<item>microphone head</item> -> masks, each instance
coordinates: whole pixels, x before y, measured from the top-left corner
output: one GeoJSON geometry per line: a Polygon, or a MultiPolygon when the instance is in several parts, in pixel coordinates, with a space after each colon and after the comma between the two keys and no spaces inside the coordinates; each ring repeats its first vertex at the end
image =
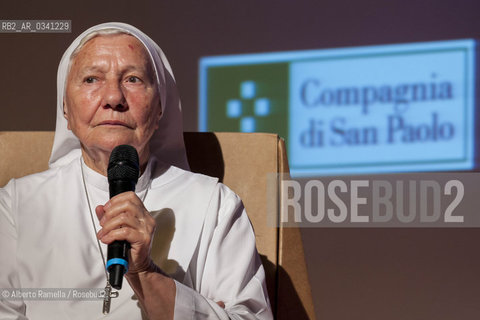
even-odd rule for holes
{"type": "Polygon", "coordinates": [[[110,182],[117,180],[127,180],[132,181],[135,185],[138,180],[140,170],[139,169],[139,159],[138,154],[135,148],[129,145],[120,145],[114,148],[110,156],[107,172],[108,180],[110,182]]]}

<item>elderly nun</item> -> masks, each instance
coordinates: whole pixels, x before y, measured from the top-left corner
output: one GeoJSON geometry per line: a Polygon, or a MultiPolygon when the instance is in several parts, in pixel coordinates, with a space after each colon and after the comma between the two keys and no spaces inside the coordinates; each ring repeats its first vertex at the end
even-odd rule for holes
{"type": "Polygon", "coordinates": [[[0,302],[0,319],[162,319],[271,319],[272,315],[266,290],[264,270],[255,247],[255,236],[239,197],[216,179],[189,172],[182,135],[181,108],[172,71],[166,57],[156,43],[135,27],[121,23],[105,23],[86,30],[67,49],[60,62],[57,80],[57,119],[54,143],[47,171],[12,180],[0,192],[0,288],[4,289],[0,302]],[[132,145],[139,154],[140,176],[134,192],[124,192],[110,199],[107,177],[108,160],[113,149],[120,144],[132,145]],[[124,240],[130,243],[130,263],[123,288],[111,296],[109,315],[103,315],[102,299],[90,298],[87,291],[97,289],[105,295],[104,288],[109,288],[105,264],[107,245],[116,240],[124,240]]]}

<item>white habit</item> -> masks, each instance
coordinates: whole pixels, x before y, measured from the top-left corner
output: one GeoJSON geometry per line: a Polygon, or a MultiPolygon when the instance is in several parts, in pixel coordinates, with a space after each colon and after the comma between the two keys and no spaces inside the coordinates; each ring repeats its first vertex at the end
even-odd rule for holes
{"type": "MultiPolygon", "coordinates": [[[[139,180],[136,192],[142,200],[145,195],[144,204],[156,219],[158,225],[152,255],[156,263],[176,279],[177,290],[175,308],[176,319],[261,319],[271,319],[271,314],[266,291],[264,271],[255,248],[255,237],[240,199],[230,190],[214,178],[196,174],[151,160],[145,172],[139,180]],[[214,301],[225,301],[226,307],[224,311],[214,301]]],[[[38,294],[43,289],[68,288],[62,291],[74,295],[77,288],[103,288],[106,282],[103,263],[99,252],[83,185],[80,166],[83,166],[88,191],[92,207],[108,201],[108,183],[105,177],[88,168],[78,157],[67,165],[11,181],[0,192],[0,289],[25,288],[38,294]]],[[[112,311],[107,317],[102,314],[102,300],[87,301],[71,297],[64,300],[43,298],[32,300],[30,296],[23,300],[2,299],[0,305],[0,319],[142,319],[141,311],[129,283],[125,281],[119,297],[112,299],[112,311]]],[[[94,217],[97,230],[99,230],[98,219],[94,217]]],[[[106,246],[102,244],[105,255],[106,246]]]]}

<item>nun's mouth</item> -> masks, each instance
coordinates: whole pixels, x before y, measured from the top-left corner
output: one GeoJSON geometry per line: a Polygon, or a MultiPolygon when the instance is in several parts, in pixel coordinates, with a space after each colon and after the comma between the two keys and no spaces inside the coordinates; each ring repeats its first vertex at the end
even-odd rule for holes
{"type": "Polygon", "coordinates": [[[115,120],[106,120],[101,122],[96,126],[103,126],[122,127],[126,127],[131,129],[132,127],[130,126],[126,123],[121,121],[115,120]]]}

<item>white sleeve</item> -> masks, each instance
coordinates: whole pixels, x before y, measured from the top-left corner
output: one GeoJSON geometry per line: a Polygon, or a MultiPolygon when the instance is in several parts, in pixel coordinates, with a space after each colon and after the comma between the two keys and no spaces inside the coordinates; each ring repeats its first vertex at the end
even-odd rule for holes
{"type": "Polygon", "coordinates": [[[11,180],[4,188],[0,188],[0,277],[0,319],[15,319],[22,320],[27,319],[25,315],[26,309],[23,300],[13,300],[11,296],[12,292],[15,288],[20,288],[20,285],[17,270],[16,248],[17,244],[17,235],[14,216],[12,208],[12,189],[16,180],[11,180]]]}
{"type": "Polygon", "coordinates": [[[212,200],[203,228],[202,234],[196,255],[189,268],[189,272],[192,276],[194,289],[176,281],[176,288],[175,319],[273,319],[267,293],[265,279],[265,273],[255,246],[255,236],[250,222],[241,201],[238,196],[222,184],[219,184],[218,198],[212,200]],[[217,300],[225,303],[225,310],[217,305],[217,300]]]}

